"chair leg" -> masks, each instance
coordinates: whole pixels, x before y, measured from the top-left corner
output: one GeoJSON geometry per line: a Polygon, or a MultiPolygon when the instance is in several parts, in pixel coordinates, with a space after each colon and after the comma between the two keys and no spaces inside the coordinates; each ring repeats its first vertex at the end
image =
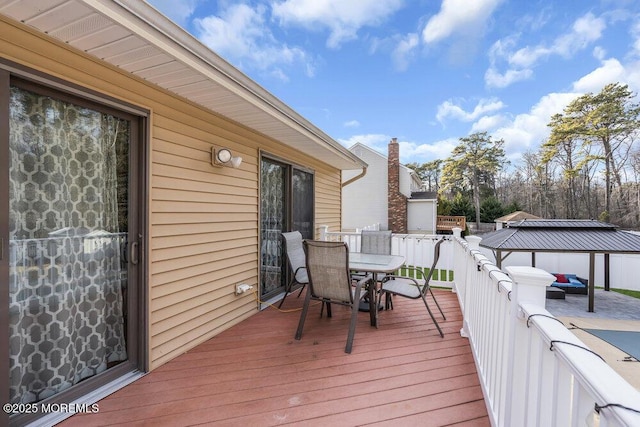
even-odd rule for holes
{"type": "Polygon", "coordinates": [[[300,290],[297,297],[299,298],[301,296],[302,292],[304,289],[306,285],[306,283],[303,283],[301,288],[300,289],[300,290]]]}
{"type": "Polygon", "coordinates": [[[436,305],[440,312],[443,318],[443,320],[446,320],[446,318],[443,312],[443,311],[439,305],[436,298],[431,289],[430,287],[429,290],[429,291],[436,304],[436,305]]]}
{"type": "Polygon", "coordinates": [[[440,334],[441,338],[444,338],[444,335],[432,312],[429,307],[426,300],[425,294],[421,294],[422,298],[423,301],[432,320],[440,334]]]}
{"type": "Polygon", "coordinates": [[[325,304],[327,308],[327,317],[330,318],[331,318],[331,310],[329,301],[321,300],[321,307],[320,318],[322,318],[324,310],[325,304]]]}
{"type": "MultiPolygon", "coordinates": [[[[360,299],[353,302],[350,323],[345,351],[347,353],[351,353],[352,349],[353,341],[357,322],[357,318],[359,310],[359,303],[360,299]]],[[[361,291],[360,292],[361,287],[357,285],[355,295],[359,295],[361,291]]]]}
{"type": "Polygon", "coordinates": [[[296,332],[295,337],[296,340],[300,340],[302,335],[302,332],[305,321],[309,306],[311,298],[311,293],[307,292],[306,296],[305,294],[305,299],[299,322],[298,328],[296,332]]]}
{"type": "Polygon", "coordinates": [[[385,293],[385,310],[393,310],[393,298],[392,300],[393,294],[389,293],[385,293]]]}
{"type": "Polygon", "coordinates": [[[278,306],[278,308],[279,310],[282,306],[286,298],[291,291],[293,284],[293,280],[292,278],[285,288],[285,294],[278,306]]]}

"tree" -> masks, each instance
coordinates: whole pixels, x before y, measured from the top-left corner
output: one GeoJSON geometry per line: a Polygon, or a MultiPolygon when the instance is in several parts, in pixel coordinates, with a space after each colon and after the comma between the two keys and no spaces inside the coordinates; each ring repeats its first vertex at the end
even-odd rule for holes
{"type": "Polygon", "coordinates": [[[521,211],[523,210],[517,201],[513,201],[504,207],[503,215],[506,215],[514,212],[521,211]]]}
{"type": "Polygon", "coordinates": [[[480,225],[480,211],[481,191],[483,187],[495,188],[493,181],[497,173],[506,162],[505,153],[503,149],[504,140],[494,140],[485,132],[479,132],[460,138],[460,144],[454,148],[450,157],[445,160],[442,173],[443,177],[442,183],[445,188],[456,189],[471,189],[475,210],[475,218],[478,229],[480,225]]]}
{"type": "Polygon", "coordinates": [[[438,192],[440,184],[441,166],[443,161],[439,159],[428,162],[423,165],[425,169],[425,180],[427,184],[427,191],[434,191],[438,192]]]}
{"type": "Polygon", "coordinates": [[[486,223],[493,222],[498,218],[505,214],[505,209],[496,197],[492,196],[482,201],[480,211],[481,221],[486,223]]]}
{"type": "Polygon", "coordinates": [[[406,164],[406,166],[414,170],[418,175],[423,183],[426,187],[426,191],[432,191],[439,192],[439,185],[442,160],[437,159],[432,161],[421,164],[415,163],[416,162],[406,164]]]}
{"type": "Polygon", "coordinates": [[[449,199],[438,196],[437,201],[437,215],[444,215],[446,216],[451,215],[452,202],[449,199]]]}
{"type": "Polygon", "coordinates": [[[465,216],[467,221],[467,222],[471,222],[476,213],[473,206],[468,198],[464,197],[459,191],[454,197],[451,203],[450,207],[449,214],[453,216],[465,216]]]}
{"type": "MultiPolygon", "coordinates": [[[[625,167],[634,138],[640,127],[640,105],[634,101],[635,96],[626,85],[614,83],[606,85],[598,94],[589,93],[579,97],[570,103],[561,114],[554,116],[549,124],[551,132],[547,146],[549,154],[558,154],[560,145],[565,145],[565,150],[577,142],[582,146],[582,156],[566,172],[573,174],[591,162],[599,162],[604,163],[605,192],[604,211],[601,216],[608,221],[612,211],[612,196],[614,184],[622,190],[621,170],[625,167]],[[598,152],[592,152],[591,147],[598,147],[598,152]]],[[[627,204],[623,196],[618,207],[618,212],[625,212],[627,204]]],[[[545,158],[550,160],[553,156],[545,158]]]]}

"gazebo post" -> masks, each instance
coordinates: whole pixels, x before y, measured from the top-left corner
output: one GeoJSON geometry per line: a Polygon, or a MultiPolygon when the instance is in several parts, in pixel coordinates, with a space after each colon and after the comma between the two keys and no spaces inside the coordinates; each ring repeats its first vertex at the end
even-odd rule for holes
{"type": "Polygon", "coordinates": [[[595,281],[595,253],[590,251],[589,256],[589,272],[588,295],[588,312],[594,312],[594,303],[595,281]]]}
{"type": "Polygon", "coordinates": [[[610,254],[605,252],[604,257],[604,287],[605,291],[610,291],[610,254]]]}

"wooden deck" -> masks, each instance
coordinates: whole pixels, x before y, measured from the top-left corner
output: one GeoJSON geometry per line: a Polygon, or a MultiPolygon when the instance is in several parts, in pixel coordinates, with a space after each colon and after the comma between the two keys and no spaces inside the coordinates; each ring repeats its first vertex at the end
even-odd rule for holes
{"type": "Polygon", "coordinates": [[[460,228],[464,231],[466,227],[466,216],[452,216],[438,215],[436,223],[436,231],[440,233],[446,233],[451,234],[454,228],[460,228]]]}
{"type": "MultiPolygon", "coordinates": [[[[231,426],[268,426],[289,424],[311,426],[397,425],[408,426],[490,426],[469,343],[460,334],[462,319],[456,296],[448,290],[434,290],[448,320],[440,322],[446,337],[440,338],[421,301],[395,298],[395,310],[380,313],[379,329],[370,327],[368,313],[360,313],[352,354],[344,353],[349,315],[345,307],[333,306],[333,318],[319,317],[320,306],[311,307],[301,341],[293,339],[300,311],[282,312],[269,308],[184,354],[99,402],[99,413],[76,415],[63,422],[61,426],[134,425],[175,426],[200,425],[231,426]]],[[[286,299],[283,309],[294,309],[301,306],[303,299],[295,294],[286,299]]]]}

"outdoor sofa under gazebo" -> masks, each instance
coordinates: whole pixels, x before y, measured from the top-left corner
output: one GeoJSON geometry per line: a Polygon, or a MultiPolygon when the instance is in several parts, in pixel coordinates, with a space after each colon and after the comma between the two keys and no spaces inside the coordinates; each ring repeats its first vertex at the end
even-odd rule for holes
{"type": "Polygon", "coordinates": [[[483,234],[480,246],[490,249],[494,252],[497,266],[501,267],[502,261],[513,252],[532,252],[531,265],[535,268],[535,254],[539,252],[560,253],[588,253],[590,261],[589,266],[588,291],[588,312],[594,312],[595,254],[600,253],[604,254],[604,290],[609,291],[609,255],[613,253],[626,254],[640,254],[640,235],[620,230],[615,225],[593,220],[535,219],[526,219],[521,221],[507,224],[506,228],[483,234]]]}

